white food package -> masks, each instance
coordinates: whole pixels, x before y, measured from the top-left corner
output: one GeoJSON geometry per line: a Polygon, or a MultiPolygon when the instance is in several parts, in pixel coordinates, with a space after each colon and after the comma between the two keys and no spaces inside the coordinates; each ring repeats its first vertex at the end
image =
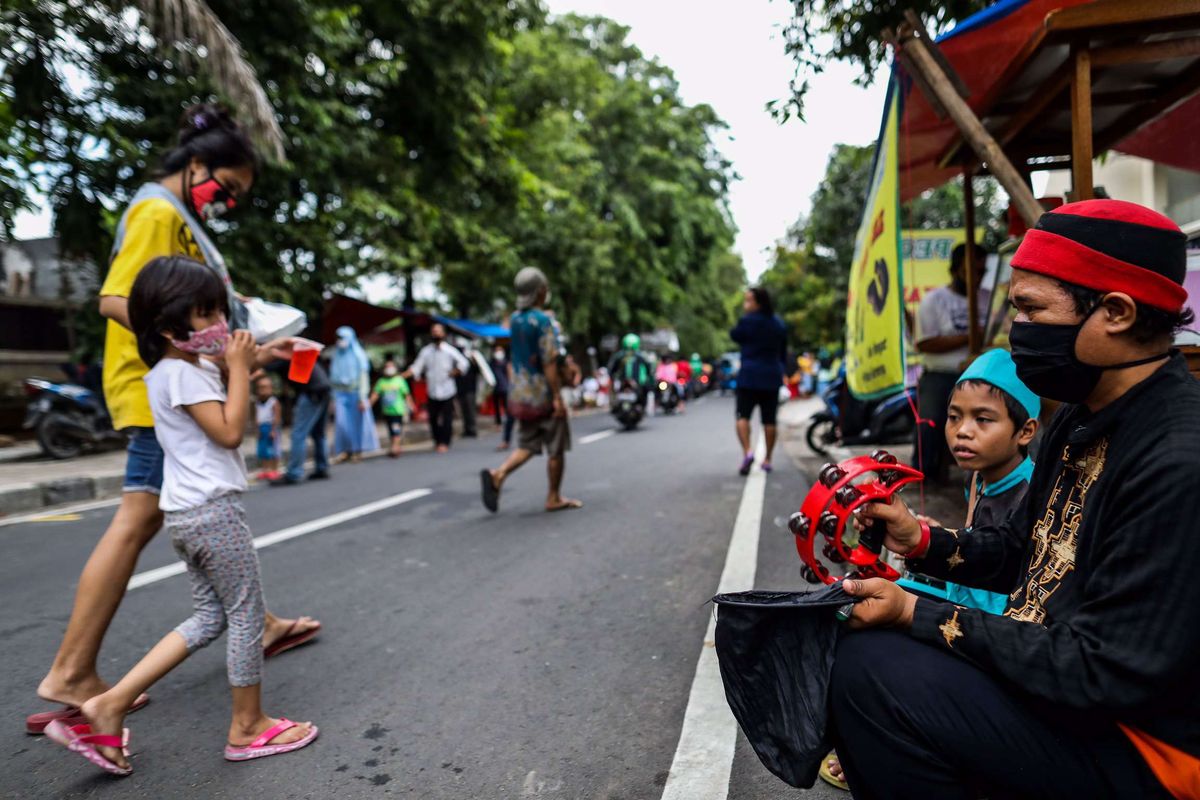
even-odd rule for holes
{"type": "Polygon", "coordinates": [[[260,298],[248,298],[244,303],[248,313],[248,327],[256,342],[261,344],[279,338],[295,336],[301,333],[307,325],[306,315],[298,309],[285,304],[266,301],[260,298]]]}

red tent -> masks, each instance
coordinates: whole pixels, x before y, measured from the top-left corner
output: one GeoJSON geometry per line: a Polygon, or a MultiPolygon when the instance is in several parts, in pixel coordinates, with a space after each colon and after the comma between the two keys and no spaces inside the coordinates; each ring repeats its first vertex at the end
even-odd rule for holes
{"type": "MultiPolygon", "coordinates": [[[[1073,46],[1091,50],[1090,107],[1096,154],[1111,148],[1180,168],[1200,171],[1200,138],[1194,133],[1200,114],[1200,3],[1175,0],[1154,4],[1107,0],[1002,0],[938,38],[938,48],[969,90],[967,102],[1019,169],[1042,168],[1050,160],[1070,156],[1072,138],[1070,87],[1073,46]]],[[[902,199],[908,199],[961,174],[963,165],[979,166],[951,119],[941,119],[898,62],[891,77],[902,84],[899,167],[902,199]]]]}

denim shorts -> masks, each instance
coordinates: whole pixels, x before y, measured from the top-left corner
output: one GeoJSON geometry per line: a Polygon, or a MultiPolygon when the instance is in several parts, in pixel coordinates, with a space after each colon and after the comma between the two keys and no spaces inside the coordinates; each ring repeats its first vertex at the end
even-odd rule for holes
{"type": "Polygon", "coordinates": [[[276,439],[274,433],[274,425],[271,423],[263,423],[258,426],[258,433],[256,455],[259,460],[273,460],[279,457],[276,451],[276,439]]]}
{"type": "Polygon", "coordinates": [[[133,427],[126,429],[129,439],[125,476],[123,487],[123,492],[144,492],[156,495],[160,495],[163,480],[164,454],[152,427],[133,427]]]}

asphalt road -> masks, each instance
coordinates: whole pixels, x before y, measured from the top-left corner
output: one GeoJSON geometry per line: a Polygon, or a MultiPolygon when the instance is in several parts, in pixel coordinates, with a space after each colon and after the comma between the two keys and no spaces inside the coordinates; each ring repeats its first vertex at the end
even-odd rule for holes
{"type": "MultiPolygon", "coordinates": [[[[23,523],[0,528],[0,636],[5,653],[0,680],[1,797],[6,798],[360,798],[594,798],[608,800],[658,799],[670,771],[708,619],[743,487],[732,430],[732,400],[710,396],[674,418],[655,419],[636,432],[581,439],[613,428],[607,414],[577,419],[564,489],[587,503],[584,510],[544,514],[544,460],[535,460],[509,481],[497,516],[480,506],[477,470],[499,462],[494,437],[458,443],[447,456],[424,453],[337,467],[332,481],[247,493],[250,522],[257,537],[420,488],[430,494],[261,549],[267,604],[280,615],[316,615],[326,627],[318,642],[268,662],[264,686],[268,713],[317,722],[322,737],[306,751],[244,764],[227,764],[220,755],[229,712],[222,640],[196,655],[151,690],[152,704],[129,719],[135,775],[113,779],[48,741],[22,733],[23,715],[46,708],[34,694],[66,623],[79,571],[113,508],[85,511],[77,521],[23,523]]],[[[104,675],[114,679],[190,612],[186,577],[173,576],[129,591],[100,656],[104,675]]],[[[756,586],[799,589],[798,562],[784,523],[808,487],[781,452],[765,492],[756,586]]],[[[739,734],[728,797],[738,800],[845,797],[822,786],[807,793],[790,789],[764,770],[739,734]]],[[[176,562],[162,535],[143,552],[139,573],[176,562]]]]}

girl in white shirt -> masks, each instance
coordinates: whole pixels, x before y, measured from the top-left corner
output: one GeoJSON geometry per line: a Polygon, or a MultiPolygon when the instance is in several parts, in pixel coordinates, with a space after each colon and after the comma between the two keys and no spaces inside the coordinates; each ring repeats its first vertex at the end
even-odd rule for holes
{"type": "Polygon", "coordinates": [[[160,506],[176,552],[187,564],[194,602],[193,614],[164,638],[112,688],[84,703],[81,709],[89,724],[70,727],[57,721],[46,728],[46,734],[109,773],[124,775],[132,773],[125,750],[124,717],[134,699],[200,647],[207,645],[227,629],[227,667],[234,711],[225,748],[226,760],[243,761],[301,749],[319,735],[315,725],[268,717],[262,710],[260,693],[265,609],[258,560],[240,497],[248,482],[240,449],[249,408],[249,374],[257,352],[252,336],[243,329],[230,335],[226,321],[227,292],[220,278],[209,267],[183,256],[158,257],[145,266],[134,283],[129,300],[129,314],[141,358],[152,368],[145,377],[157,436],[166,456],[160,506]],[[209,359],[223,356],[228,376],[228,390],[222,385],[220,368],[209,359]]]}

